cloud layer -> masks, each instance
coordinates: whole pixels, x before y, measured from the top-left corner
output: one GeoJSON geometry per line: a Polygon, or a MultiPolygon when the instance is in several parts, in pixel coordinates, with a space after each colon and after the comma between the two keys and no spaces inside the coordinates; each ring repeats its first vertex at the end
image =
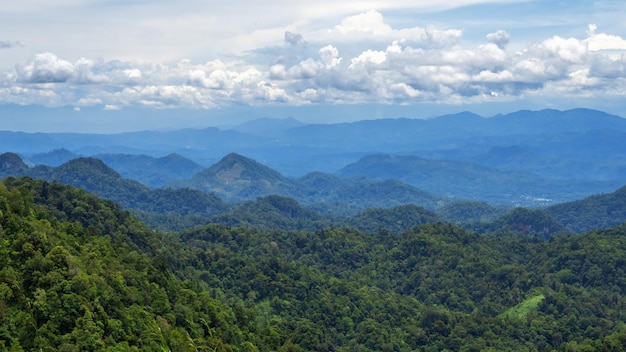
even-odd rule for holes
{"type": "MultiPolygon", "coordinates": [[[[395,28],[379,11],[372,10],[347,16],[323,28],[292,26],[278,30],[255,33],[259,37],[273,37],[267,46],[205,62],[182,59],[170,63],[90,57],[73,60],[57,56],[54,52],[42,52],[0,74],[0,103],[82,106],[100,106],[107,111],[128,107],[176,108],[180,107],[210,109],[239,105],[259,106],[272,105],[351,104],[367,103],[400,104],[432,103],[443,104],[457,104],[510,101],[534,96],[568,98],[596,96],[623,96],[626,92],[626,40],[616,34],[604,33],[595,25],[589,25],[585,38],[549,36],[532,43],[520,43],[505,29],[493,28],[480,43],[468,43],[464,39],[467,33],[462,28],[444,28],[432,25],[395,28]]],[[[0,48],[13,50],[20,42],[0,41],[0,48]]]]}

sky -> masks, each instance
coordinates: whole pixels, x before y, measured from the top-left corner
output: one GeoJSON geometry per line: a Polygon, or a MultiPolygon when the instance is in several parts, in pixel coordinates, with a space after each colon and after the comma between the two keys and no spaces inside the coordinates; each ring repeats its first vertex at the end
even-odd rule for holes
{"type": "Polygon", "coordinates": [[[485,116],[525,109],[566,109],[586,106],[626,117],[626,1],[566,1],[396,0],[378,1],[356,0],[278,0],[267,2],[244,0],[54,0],[0,0],[0,130],[96,132],[214,126],[231,126],[256,117],[295,118],[308,123],[327,123],[386,117],[423,118],[469,110],[485,116]]]}

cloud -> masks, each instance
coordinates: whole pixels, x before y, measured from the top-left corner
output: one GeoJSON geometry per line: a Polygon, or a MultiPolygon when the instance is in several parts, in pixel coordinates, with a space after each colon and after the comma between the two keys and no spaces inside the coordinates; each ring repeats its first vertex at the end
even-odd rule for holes
{"type": "Polygon", "coordinates": [[[284,35],[284,39],[285,43],[292,45],[296,45],[300,44],[304,42],[304,39],[302,35],[298,33],[294,33],[289,31],[285,31],[284,35]]]}
{"type": "Polygon", "coordinates": [[[25,65],[18,66],[17,69],[18,80],[29,83],[57,83],[66,82],[74,76],[75,72],[74,65],[67,61],[60,59],[53,53],[42,53],[36,55],[32,61],[25,65]]]}
{"type": "Polygon", "coordinates": [[[489,42],[495,44],[500,48],[502,49],[506,47],[510,40],[510,36],[506,31],[502,30],[497,30],[496,32],[488,34],[486,37],[489,42]]]}
{"type": "Polygon", "coordinates": [[[370,11],[356,15],[350,16],[342,20],[340,25],[334,26],[336,30],[344,34],[354,32],[378,35],[384,35],[392,32],[392,28],[384,22],[383,17],[380,13],[374,10],[370,10],[370,11]]]}
{"type": "Polygon", "coordinates": [[[626,40],[620,36],[610,35],[603,33],[596,34],[597,27],[595,24],[591,24],[588,26],[589,32],[589,37],[585,41],[589,51],[612,50],[626,50],[626,40]]]}
{"type": "Polygon", "coordinates": [[[0,49],[6,49],[24,46],[18,41],[12,41],[0,40],[0,49]]]}
{"type": "Polygon", "coordinates": [[[160,108],[180,107],[210,109],[239,105],[285,105],[382,103],[397,104],[427,103],[448,104],[474,103],[520,99],[529,95],[557,96],[574,98],[591,94],[622,94],[626,89],[624,76],[626,69],[625,41],[619,36],[597,32],[597,27],[590,26],[587,38],[562,37],[555,35],[526,44],[514,43],[506,30],[495,30],[473,45],[464,39],[465,30],[424,25],[398,28],[391,25],[379,11],[371,10],[348,16],[322,28],[306,31],[296,25],[275,31],[276,42],[269,46],[238,55],[225,55],[218,59],[202,62],[191,59],[180,59],[173,63],[158,63],[139,60],[84,58],[73,60],[48,52],[36,54],[31,59],[0,75],[0,103],[35,103],[45,105],[102,106],[104,110],[122,109],[129,106],[160,108]]]}

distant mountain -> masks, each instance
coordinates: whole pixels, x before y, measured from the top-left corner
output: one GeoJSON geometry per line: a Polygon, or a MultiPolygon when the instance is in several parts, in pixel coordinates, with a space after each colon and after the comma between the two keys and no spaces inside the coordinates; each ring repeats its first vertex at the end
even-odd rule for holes
{"type": "Polygon", "coordinates": [[[213,194],[184,188],[178,189],[167,188],[152,190],[137,181],[126,179],[99,159],[82,157],[74,159],[57,167],[39,166],[32,168],[27,167],[19,156],[10,153],[0,154],[0,176],[27,176],[51,182],[56,182],[80,188],[116,202],[125,208],[139,210],[149,213],[172,213],[180,216],[197,215],[208,217],[226,210],[227,204],[213,194]]]}
{"type": "Polygon", "coordinates": [[[553,205],[544,210],[560,222],[571,231],[577,233],[615,226],[626,222],[626,186],[625,186],[611,193],[593,195],[580,200],[553,205]]]}
{"type": "Polygon", "coordinates": [[[30,164],[35,165],[58,166],[73,159],[80,157],[81,156],[68,150],[63,148],[59,149],[56,149],[49,152],[41,153],[34,154],[27,157],[27,160],[30,164]]]}
{"type": "Polygon", "coordinates": [[[23,175],[28,171],[28,167],[23,161],[20,156],[14,153],[4,153],[0,155],[0,177],[9,176],[18,176],[23,175]]]}
{"type": "Polygon", "coordinates": [[[230,153],[224,157],[218,162],[207,169],[202,171],[188,181],[191,186],[206,192],[212,192],[224,199],[231,202],[235,202],[270,195],[292,196],[299,193],[298,185],[293,181],[285,177],[278,172],[249,158],[236,153],[230,153]]]}
{"type": "Polygon", "coordinates": [[[276,195],[293,198],[306,205],[317,204],[321,208],[323,203],[332,204],[342,204],[360,209],[371,208],[384,208],[407,204],[417,204],[433,210],[449,201],[444,197],[429,193],[395,180],[380,181],[364,178],[343,179],[335,176],[319,172],[315,172],[298,179],[287,178],[277,171],[239,154],[231,153],[215,164],[193,177],[187,184],[192,187],[208,192],[213,192],[222,198],[232,203],[250,200],[271,195],[276,195]]]}
{"type": "MultiPolygon", "coordinates": [[[[263,119],[252,121],[230,130],[211,128],[168,131],[146,131],[106,135],[102,134],[0,132],[0,149],[22,155],[26,164],[56,166],[74,154],[102,159],[124,178],[130,178],[150,186],[192,187],[230,197],[229,201],[253,200],[259,197],[275,194],[294,198],[304,204],[335,201],[348,183],[328,189],[311,187],[303,177],[312,172],[333,173],[340,177],[378,182],[394,179],[423,191],[448,197],[508,205],[545,205],[580,199],[593,194],[610,192],[626,183],[626,119],[599,111],[585,109],[524,111],[484,118],[467,111],[428,119],[391,118],[348,123],[303,125],[293,119],[263,119]],[[283,180],[268,178],[256,184],[250,181],[226,184],[206,173],[201,177],[192,177],[204,171],[197,166],[215,165],[228,153],[243,155],[279,173],[283,180]],[[388,160],[366,170],[365,162],[373,160],[369,155],[386,155],[400,162],[388,160]],[[171,152],[174,156],[161,158],[171,152]],[[422,158],[409,160],[404,157],[422,158]]],[[[392,201],[388,206],[401,205],[392,201]]]]}
{"type": "MultiPolygon", "coordinates": [[[[626,181],[626,160],[620,151],[626,149],[626,119],[599,111],[587,109],[575,109],[565,111],[551,110],[530,111],[526,110],[490,117],[482,117],[470,112],[464,112],[427,119],[391,118],[332,124],[302,124],[294,119],[276,119],[268,118],[253,120],[229,130],[210,128],[167,131],[147,131],[113,134],[41,133],[0,132],[0,150],[28,156],[62,148],[83,156],[96,156],[100,154],[137,154],[159,157],[167,153],[176,153],[204,166],[213,164],[226,154],[233,152],[258,160],[291,177],[299,177],[313,171],[334,172],[368,154],[397,154],[421,156],[430,159],[466,161],[503,170],[524,171],[559,179],[583,179],[591,181],[626,181]]],[[[586,194],[595,193],[599,188],[590,188],[586,194]]],[[[29,165],[39,163],[26,160],[29,165]]]]}
{"type": "Polygon", "coordinates": [[[489,133],[507,134],[502,132],[521,134],[538,134],[553,133],[576,132],[585,132],[593,130],[610,129],[622,131],[626,131],[626,119],[600,111],[589,109],[579,108],[563,111],[548,109],[536,111],[523,110],[499,116],[489,119],[488,128],[489,133]]]}
{"type": "Polygon", "coordinates": [[[364,176],[380,180],[395,179],[432,193],[439,194],[459,199],[486,201],[493,204],[503,204],[540,205],[544,202],[558,202],[581,198],[587,195],[599,192],[612,185],[573,180],[569,181],[560,181],[521,171],[507,171],[490,168],[471,163],[448,160],[432,160],[409,155],[379,155],[367,156],[354,163],[347,166],[337,173],[342,177],[353,177],[364,176]]]}
{"type": "Polygon", "coordinates": [[[96,157],[121,174],[125,178],[132,179],[150,187],[161,187],[167,185],[176,180],[187,180],[204,169],[201,165],[176,153],[171,153],[166,156],[157,158],[145,155],[115,154],[104,154],[96,155],[96,157]]]}
{"type": "Polygon", "coordinates": [[[265,118],[261,118],[249,121],[234,127],[233,130],[251,135],[264,136],[274,136],[286,130],[304,125],[305,124],[291,117],[285,119],[265,118]]]}

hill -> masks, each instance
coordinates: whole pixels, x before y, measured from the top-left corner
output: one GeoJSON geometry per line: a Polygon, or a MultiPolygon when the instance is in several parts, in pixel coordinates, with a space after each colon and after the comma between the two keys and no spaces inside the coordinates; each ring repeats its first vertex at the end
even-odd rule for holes
{"type": "Polygon", "coordinates": [[[154,188],[166,186],[174,182],[189,179],[204,169],[201,165],[191,160],[176,153],[172,153],[162,157],[155,157],[144,155],[118,154],[101,154],[94,156],[101,160],[107,165],[118,172],[123,178],[135,180],[149,187],[154,188]]]}
{"type": "Polygon", "coordinates": [[[188,181],[191,186],[204,191],[213,192],[222,198],[228,201],[233,202],[264,196],[271,195],[292,196],[299,193],[297,184],[274,170],[251,159],[236,153],[230,153],[207,169],[200,172],[188,181]]]}
{"type": "MultiPolygon", "coordinates": [[[[347,228],[324,228],[313,231],[266,231],[210,225],[167,235],[150,230],[117,205],[68,186],[23,178],[8,178],[0,186],[0,345],[9,350],[117,350],[314,351],[512,350],[619,350],[626,340],[626,324],[622,313],[626,308],[626,226],[577,235],[562,235],[548,242],[508,233],[480,236],[443,223],[421,225],[399,234],[362,232],[347,228]]],[[[302,210],[287,199],[270,198],[263,201],[285,214],[298,215],[302,210]]],[[[408,214],[428,214],[424,209],[404,208],[408,214]]]]}
{"type": "Polygon", "coordinates": [[[0,177],[18,175],[22,175],[28,170],[28,166],[24,163],[20,156],[14,153],[4,153],[0,155],[0,177]]]}
{"type": "Polygon", "coordinates": [[[26,159],[29,164],[35,165],[58,166],[71,160],[81,156],[63,148],[60,149],[55,149],[51,151],[42,153],[38,153],[30,155],[26,159]]]}
{"type": "MultiPolygon", "coordinates": [[[[57,167],[38,166],[33,168],[12,166],[4,169],[7,176],[28,176],[47,181],[53,181],[84,189],[101,197],[115,201],[127,209],[139,211],[143,219],[149,220],[151,224],[157,228],[166,229],[180,228],[187,222],[185,218],[196,224],[206,224],[207,218],[218,213],[225,211],[228,205],[216,196],[212,194],[186,188],[165,188],[152,190],[136,181],[123,178],[121,175],[98,159],[81,157],[69,161],[57,167]],[[157,214],[168,215],[172,223],[170,227],[163,228],[163,219],[158,219],[157,214]],[[198,215],[203,220],[197,219],[198,215]]],[[[25,165],[18,156],[5,153],[0,156],[0,160],[11,160],[6,165],[25,165]]]]}
{"type": "Polygon", "coordinates": [[[410,230],[420,225],[437,223],[441,221],[435,213],[424,208],[411,204],[385,209],[368,209],[349,219],[347,225],[361,231],[365,231],[375,233],[379,231],[387,231],[397,234],[410,230]]]}
{"type": "Polygon", "coordinates": [[[276,230],[295,231],[304,230],[313,231],[317,229],[330,226],[332,223],[329,216],[324,217],[312,210],[301,206],[295,199],[273,195],[261,197],[254,201],[247,201],[236,205],[227,211],[210,218],[210,223],[220,224],[233,227],[248,227],[267,231],[276,230]]]}
{"type": "Polygon", "coordinates": [[[74,350],[91,351],[111,349],[128,351],[135,350],[180,350],[214,348],[222,350],[230,346],[225,341],[241,346],[246,345],[246,338],[235,343],[233,336],[243,335],[232,308],[213,298],[206,292],[177,278],[168,267],[167,260],[162,254],[165,237],[150,230],[114,203],[98,199],[80,190],[59,184],[26,179],[8,179],[0,184],[0,292],[0,346],[7,350],[74,350]]]}
{"type": "Polygon", "coordinates": [[[554,205],[544,210],[560,222],[571,231],[577,233],[616,226],[622,223],[626,222],[626,186],[625,186],[611,193],[593,195],[581,200],[563,203],[554,205]]]}
{"type": "Polygon", "coordinates": [[[450,222],[460,225],[479,224],[491,223],[510,209],[507,207],[495,207],[483,202],[467,201],[456,201],[447,204],[436,210],[436,214],[444,220],[450,222]]]}
{"type": "MultiPolygon", "coordinates": [[[[596,184],[596,188],[588,190],[586,195],[595,194],[605,181],[626,181],[626,163],[621,152],[626,146],[626,119],[599,111],[587,109],[574,109],[565,111],[550,110],[530,111],[526,110],[490,117],[482,117],[469,112],[440,116],[428,119],[392,118],[333,124],[300,124],[293,119],[260,119],[226,130],[211,128],[164,131],[146,131],[106,135],[66,133],[40,133],[0,132],[0,151],[10,151],[24,156],[30,166],[31,156],[62,148],[81,156],[96,156],[100,154],[131,154],[158,157],[171,153],[176,153],[201,165],[211,165],[228,153],[235,152],[259,161],[290,177],[299,177],[314,171],[333,173],[364,156],[372,154],[411,155],[428,158],[470,162],[497,169],[529,172],[546,177],[569,180],[579,178],[596,184]]],[[[48,160],[42,164],[54,166],[70,159],[48,160]]],[[[606,192],[615,188],[614,184],[600,190],[606,192]]]]}
{"type": "Polygon", "coordinates": [[[565,235],[571,233],[562,224],[545,211],[538,209],[529,209],[517,207],[511,210],[489,224],[483,224],[476,227],[479,233],[486,233],[491,232],[512,234],[511,233],[543,240],[547,240],[555,236],[565,235]]]}
{"type": "Polygon", "coordinates": [[[534,206],[541,205],[547,202],[560,202],[582,198],[590,193],[599,192],[607,186],[576,180],[565,181],[552,179],[524,172],[506,171],[489,168],[471,163],[448,160],[432,160],[409,155],[371,155],[362,158],[358,161],[346,166],[338,172],[338,176],[347,177],[364,176],[380,180],[395,179],[429,192],[455,198],[487,202],[493,204],[515,205],[516,204],[534,206]]]}

